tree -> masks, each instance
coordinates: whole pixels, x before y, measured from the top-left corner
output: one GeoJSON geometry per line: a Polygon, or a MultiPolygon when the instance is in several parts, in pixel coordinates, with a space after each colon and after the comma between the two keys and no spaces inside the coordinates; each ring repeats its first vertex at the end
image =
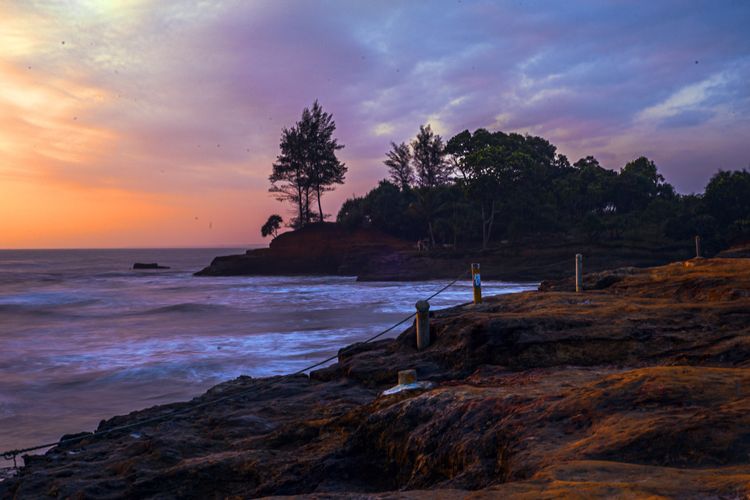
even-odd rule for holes
{"type": "Polygon", "coordinates": [[[645,157],[640,157],[630,162],[623,167],[616,183],[617,187],[616,191],[617,197],[616,203],[618,212],[625,213],[645,209],[649,202],[658,197],[668,199],[674,196],[674,188],[669,184],[665,182],[664,178],[658,171],[654,162],[645,157]]]}
{"type": "Polygon", "coordinates": [[[750,218],[750,172],[745,170],[737,171],[724,171],[720,170],[712,176],[705,189],[704,201],[708,212],[721,224],[726,227],[735,221],[750,218]]]}
{"type": "Polygon", "coordinates": [[[276,194],[276,199],[280,201],[289,201],[297,205],[297,214],[290,224],[294,228],[300,228],[310,221],[310,184],[305,162],[303,140],[299,127],[296,125],[291,128],[283,128],[280,144],[281,152],[273,166],[272,174],[268,177],[272,185],[269,191],[276,194]]]}
{"type": "Polygon", "coordinates": [[[346,200],[342,205],[337,216],[337,223],[348,229],[354,229],[362,227],[365,227],[369,220],[366,213],[366,201],[364,197],[354,197],[346,200]]]}
{"type": "Polygon", "coordinates": [[[336,127],[331,114],[324,112],[321,106],[316,99],[311,110],[306,108],[303,112],[302,119],[298,124],[304,138],[307,173],[311,188],[314,192],[317,201],[320,221],[322,222],[325,218],[322,208],[321,200],[323,192],[332,190],[334,184],[343,184],[347,168],[344,163],[340,162],[336,156],[336,152],[344,147],[333,137],[336,127]]]}
{"type": "Polygon", "coordinates": [[[334,184],[343,184],[347,167],[336,158],[336,151],[343,148],[333,136],[336,126],[331,114],[324,112],[317,99],[311,109],[307,108],[303,109],[302,118],[292,127],[283,129],[280,144],[281,152],[273,166],[273,171],[269,178],[272,185],[269,191],[275,193],[279,201],[290,201],[296,205],[296,216],[291,223],[292,227],[299,228],[312,221],[316,218],[311,209],[312,204],[317,201],[318,209],[317,219],[323,221],[325,217],[322,208],[321,200],[323,192],[332,190],[334,184]]]}
{"type": "Polygon", "coordinates": [[[433,133],[429,124],[420,126],[420,130],[416,138],[412,141],[413,161],[417,183],[420,187],[429,188],[433,188],[447,183],[451,170],[450,166],[445,160],[445,148],[441,137],[433,133]]]}
{"type": "Polygon", "coordinates": [[[386,155],[387,159],[383,162],[389,169],[390,176],[393,182],[400,187],[402,191],[406,191],[415,181],[414,171],[411,164],[412,156],[409,146],[403,142],[397,145],[395,142],[391,142],[391,149],[386,155]]]}
{"type": "Polygon", "coordinates": [[[420,126],[420,131],[412,142],[412,152],[414,168],[418,189],[416,202],[412,205],[413,212],[424,218],[427,224],[431,244],[435,246],[435,241],[433,219],[445,208],[435,192],[435,188],[445,185],[448,181],[451,169],[450,165],[445,160],[445,147],[440,136],[433,133],[429,124],[420,126]]]}
{"type": "Polygon", "coordinates": [[[265,224],[261,228],[261,234],[264,238],[270,235],[274,238],[278,236],[278,231],[280,228],[283,221],[282,217],[277,214],[272,214],[268,219],[265,224]]]}
{"type": "Polygon", "coordinates": [[[544,234],[597,241],[604,237],[662,244],[669,240],[680,241],[700,234],[706,250],[718,250],[730,242],[750,240],[750,172],[719,172],[710,180],[704,195],[679,195],[665,180],[653,162],[642,156],[617,171],[604,168],[593,156],[587,156],[572,164],[542,137],[478,129],[473,134],[466,130],[451,138],[446,145],[424,125],[415,141],[399,144],[393,143],[387,159],[402,168],[407,152],[412,156],[410,189],[396,176],[394,182],[384,181],[364,196],[350,199],[342,206],[338,219],[348,227],[372,227],[399,237],[412,239],[428,237],[432,243],[466,241],[488,248],[494,239],[544,234]]]}

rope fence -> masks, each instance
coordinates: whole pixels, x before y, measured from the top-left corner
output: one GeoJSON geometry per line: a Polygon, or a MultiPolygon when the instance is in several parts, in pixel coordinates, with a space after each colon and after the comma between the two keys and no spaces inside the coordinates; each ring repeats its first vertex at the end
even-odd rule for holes
{"type": "MultiPolygon", "coordinates": [[[[249,387],[211,400],[196,404],[188,404],[183,408],[177,409],[158,416],[127,424],[63,439],[53,442],[45,443],[25,448],[11,450],[0,452],[0,456],[7,460],[12,460],[14,469],[18,469],[16,461],[17,457],[22,454],[47,448],[69,444],[86,440],[94,439],[132,429],[146,425],[171,419],[194,411],[203,408],[231,400],[246,394],[253,390],[257,390],[257,385],[249,387]]],[[[417,312],[410,314],[386,329],[366,339],[361,343],[369,343],[379,338],[415,317],[417,312]]],[[[338,353],[323,360],[289,374],[279,376],[282,378],[298,376],[338,358],[338,353]]],[[[464,271],[453,280],[424,300],[428,302],[445,291],[470,273],[470,271],[464,271]]]]}

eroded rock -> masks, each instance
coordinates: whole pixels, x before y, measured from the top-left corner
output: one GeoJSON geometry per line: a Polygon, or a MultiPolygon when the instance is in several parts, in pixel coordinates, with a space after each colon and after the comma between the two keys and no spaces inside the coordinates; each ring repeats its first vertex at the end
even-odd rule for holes
{"type": "Polygon", "coordinates": [[[431,320],[432,346],[417,352],[413,327],[396,338],[341,349],[337,363],[306,376],[254,379],[243,377],[216,387],[191,402],[152,408],[101,423],[101,429],[152,417],[177,408],[188,411],[182,417],[140,427],[136,436],[129,432],[98,438],[87,436],[74,446],[58,447],[39,457],[29,457],[19,477],[0,482],[0,495],[34,499],[43,496],[101,498],[124,497],[253,497],[267,495],[303,495],[307,498],[433,498],[438,491],[442,498],[556,498],[561,496],[741,498],[750,493],[750,299],[750,259],[702,259],[655,268],[617,271],[617,280],[600,289],[577,293],[557,288],[489,298],[484,304],[437,311],[431,320]],[[383,396],[403,369],[417,369],[417,379],[434,382],[434,387],[383,396]]]}

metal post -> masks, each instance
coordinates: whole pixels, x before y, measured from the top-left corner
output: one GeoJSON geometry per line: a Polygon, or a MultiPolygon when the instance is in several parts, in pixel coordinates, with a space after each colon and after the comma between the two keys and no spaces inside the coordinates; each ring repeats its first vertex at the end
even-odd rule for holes
{"type": "Polygon", "coordinates": [[[699,235],[695,235],[695,246],[696,258],[700,258],[701,256],[701,240],[699,235]]]}
{"type": "Polygon", "coordinates": [[[473,296],[474,304],[478,304],[482,303],[481,284],[480,268],[480,264],[474,262],[471,266],[471,271],[473,287],[473,296]]]}
{"type": "Polygon", "coordinates": [[[575,274],[576,272],[575,281],[575,286],[576,292],[583,292],[583,269],[582,254],[576,254],[575,259],[575,274]]]}
{"type": "Polygon", "coordinates": [[[421,300],[416,303],[417,314],[416,319],[416,326],[417,346],[418,350],[422,350],[430,345],[429,316],[429,309],[430,307],[428,301],[421,300]]]}

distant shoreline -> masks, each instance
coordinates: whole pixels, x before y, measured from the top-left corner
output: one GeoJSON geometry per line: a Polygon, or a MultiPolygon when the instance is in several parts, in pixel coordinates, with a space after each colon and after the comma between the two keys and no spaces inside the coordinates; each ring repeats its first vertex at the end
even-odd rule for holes
{"type": "Polygon", "coordinates": [[[469,269],[470,263],[480,263],[483,278],[499,280],[539,281],[564,277],[573,272],[575,254],[584,254],[585,269],[592,272],[619,267],[643,267],[660,265],[677,260],[693,257],[694,249],[690,242],[657,245],[639,242],[586,243],[549,238],[500,244],[486,251],[444,248],[423,252],[417,251],[412,243],[397,239],[374,230],[348,230],[334,223],[317,223],[296,231],[285,233],[273,240],[268,248],[249,250],[242,254],[218,256],[205,268],[197,272],[196,276],[283,275],[354,275],[361,281],[419,281],[431,279],[450,279],[469,269]]]}

